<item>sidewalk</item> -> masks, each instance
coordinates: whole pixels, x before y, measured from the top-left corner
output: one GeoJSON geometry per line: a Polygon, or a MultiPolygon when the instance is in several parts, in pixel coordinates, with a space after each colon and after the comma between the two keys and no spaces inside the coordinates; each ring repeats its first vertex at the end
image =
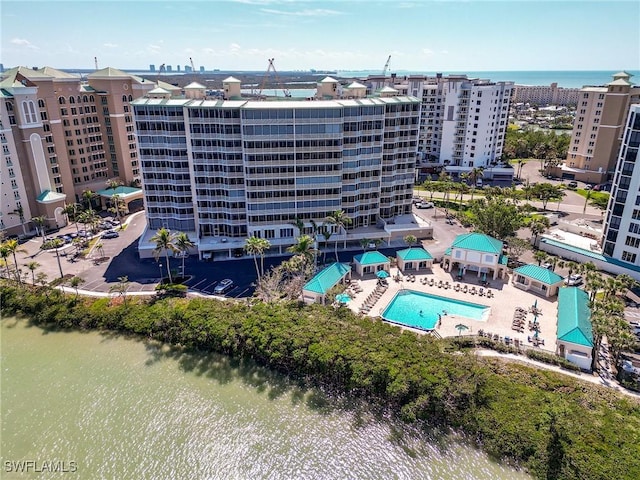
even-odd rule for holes
{"type": "Polygon", "coordinates": [[[547,364],[530,359],[528,357],[514,354],[504,354],[496,351],[484,349],[477,349],[476,354],[480,356],[491,357],[498,357],[506,360],[519,362],[531,365],[539,368],[557,372],[561,374],[570,376],[576,379],[583,380],[601,386],[609,388],[634,399],[640,400],[640,393],[631,391],[624,388],[619,385],[612,376],[610,370],[602,371],[598,377],[594,374],[571,372],[563,369],[557,366],[547,364]]]}

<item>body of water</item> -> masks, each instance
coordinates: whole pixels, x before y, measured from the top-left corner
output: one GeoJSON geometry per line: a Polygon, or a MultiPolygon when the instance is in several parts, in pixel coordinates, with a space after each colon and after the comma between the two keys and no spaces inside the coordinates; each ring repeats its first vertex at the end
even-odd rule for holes
{"type": "Polygon", "coordinates": [[[239,363],[220,355],[192,354],[140,341],[93,333],[48,332],[14,319],[3,319],[1,327],[1,408],[2,420],[1,457],[2,478],[163,479],[380,479],[525,479],[527,475],[496,464],[479,451],[443,437],[416,432],[376,417],[363,408],[325,396],[317,391],[300,389],[279,375],[249,363],[239,363]],[[76,474],[33,473],[46,465],[74,470],[76,474]],[[33,462],[30,473],[14,473],[22,462],[33,462]]]}
{"type": "MultiPolygon", "coordinates": [[[[419,75],[434,75],[439,72],[445,75],[456,75],[463,74],[471,78],[477,78],[488,79],[492,81],[512,81],[519,85],[547,86],[556,82],[560,87],[571,88],[580,88],[584,86],[596,86],[603,85],[613,80],[612,76],[620,70],[607,70],[605,71],[448,71],[436,72],[424,71],[420,72],[398,71],[396,75],[401,76],[414,74],[419,75]]],[[[379,75],[381,71],[338,71],[337,77],[365,77],[370,74],[379,75]]],[[[630,79],[634,83],[640,82],[640,71],[625,70],[635,76],[630,79]]]]}

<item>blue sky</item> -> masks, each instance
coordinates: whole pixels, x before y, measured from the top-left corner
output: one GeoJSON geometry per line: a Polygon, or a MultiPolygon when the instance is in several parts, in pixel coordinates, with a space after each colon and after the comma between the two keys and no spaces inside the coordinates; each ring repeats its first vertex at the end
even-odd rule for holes
{"type": "Polygon", "coordinates": [[[59,68],[93,68],[95,55],[100,65],[127,69],[146,68],[151,64],[188,65],[191,56],[197,68],[229,70],[266,70],[269,58],[274,58],[277,70],[336,69],[342,70],[381,69],[391,54],[391,71],[600,70],[640,70],[640,3],[636,0],[610,1],[554,1],[370,0],[326,0],[322,2],[297,0],[133,1],[1,1],[1,62],[7,67],[16,65],[37,66],[49,65],[59,68]]]}

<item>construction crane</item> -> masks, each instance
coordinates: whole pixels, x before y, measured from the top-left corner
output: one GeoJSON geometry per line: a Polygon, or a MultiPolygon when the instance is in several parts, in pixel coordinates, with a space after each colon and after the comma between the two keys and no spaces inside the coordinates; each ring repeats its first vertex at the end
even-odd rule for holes
{"type": "Polygon", "coordinates": [[[290,91],[283,86],[279,78],[278,74],[274,65],[274,58],[270,58],[272,59],[268,59],[269,63],[267,70],[264,75],[264,77],[257,96],[261,97],[268,78],[270,72],[273,71],[278,87],[281,89],[285,97],[291,97],[290,91]]]}
{"type": "Polygon", "coordinates": [[[95,69],[97,70],[99,69],[98,65],[98,61],[97,57],[94,57],[95,69]]]}
{"type": "Polygon", "coordinates": [[[160,76],[163,71],[165,71],[165,63],[164,63],[160,65],[158,71],[156,78],[156,84],[158,83],[160,76]]]}
{"type": "Polygon", "coordinates": [[[196,71],[193,60],[192,61],[192,57],[189,57],[190,64],[192,69],[192,73],[196,73],[196,71]]]}
{"type": "Polygon", "coordinates": [[[389,55],[387,60],[383,68],[382,72],[382,76],[386,76],[386,74],[389,68],[391,57],[391,55],[389,55]]]}

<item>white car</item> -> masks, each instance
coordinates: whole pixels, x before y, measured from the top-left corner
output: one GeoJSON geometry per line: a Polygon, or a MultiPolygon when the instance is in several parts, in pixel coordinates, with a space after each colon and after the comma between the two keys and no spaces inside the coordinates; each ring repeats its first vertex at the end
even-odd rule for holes
{"type": "Polygon", "coordinates": [[[232,280],[230,279],[225,279],[215,286],[214,291],[215,294],[223,294],[227,292],[232,289],[234,285],[232,280]]]}
{"type": "Polygon", "coordinates": [[[575,274],[571,274],[565,281],[565,283],[569,286],[577,286],[582,284],[583,283],[583,279],[581,275],[575,274]]]}
{"type": "Polygon", "coordinates": [[[416,204],[416,208],[421,209],[427,209],[434,208],[434,203],[432,202],[421,202],[416,204]]]}

